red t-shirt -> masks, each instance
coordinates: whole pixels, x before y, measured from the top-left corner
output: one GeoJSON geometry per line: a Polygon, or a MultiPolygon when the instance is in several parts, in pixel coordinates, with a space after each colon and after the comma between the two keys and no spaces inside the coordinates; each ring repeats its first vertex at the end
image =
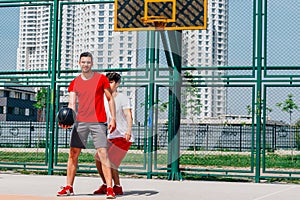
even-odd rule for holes
{"type": "Polygon", "coordinates": [[[106,115],[103,98],[104,98],[104,89],[109,88],[110,86],[109,82],[106,76],[102,74],[98,73],[94,73],[93,77],[88,80],[83,80],[80,75],[73,79],[69,85],[68,92],[75,92],[78,98],[78,112],[76,118],[76,122],[106,122],[106,115]]]}

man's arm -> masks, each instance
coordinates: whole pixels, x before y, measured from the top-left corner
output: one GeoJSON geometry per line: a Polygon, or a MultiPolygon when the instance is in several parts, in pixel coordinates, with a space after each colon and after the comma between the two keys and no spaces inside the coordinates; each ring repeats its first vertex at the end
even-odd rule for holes
{"type": "Polygon", "coordinates": [[[76,112],[76,93],[74,92],[70,92],[69,97],[69,102],[68,107],[72,109],[76,112]]]}
{"type": "Polygon", "coordinates": [[[109,109],[111,114],[111,118],[112,118],[108,125],[108,129],[111,134],[116,128],[116,115],[115,102],[109,89],[104,89],[104,92],[106,97],[108,101],[109,109]]]}
{"type": "MultiPolygon", "coordinates": [[[[69,95],[69,102],[68,107],[72,109],[76,112],[76,93],[74,92],[70,92],[69,95]]],[[[71,126],[69,125],[65,125],[59,124],[59,125],[61,128],[66,129],[71,128],[71,126]]]]}
{"type": "Polygon", "coordinates": [[[125,115],[127,123],[127,130],[125,134],[125,138],[128,142],[131,138],[132,126],[133,121],[132,120],[132,112],[130,108],[126,108],[128,109],[123,109],[123,111],[125,115]]]}

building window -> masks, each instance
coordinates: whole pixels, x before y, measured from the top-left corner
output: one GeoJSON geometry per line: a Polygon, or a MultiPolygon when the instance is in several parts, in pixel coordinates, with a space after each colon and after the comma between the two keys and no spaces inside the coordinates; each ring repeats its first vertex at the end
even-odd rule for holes
{"type": "Polygon", "coordinates": [[[14,107],[8,107],[7,113],[10,114],[14,114],[14,107]]]}
{"type": "Polygon", "coordinates": [[[15,115],[19,115],[20,113],[20,108],[19,107],[15,107],[14,112],[15,115]]]}
{"type": "Polygon", "coordinates": [[[23,116],[25,116],[25,109],[24,108],[20,108],[19,110],[19,114],[23,116]]]}
{"type": "Polygon", "coordinates": [[[4,114],[4,107],[2,106],[0,106],[0,114],[4,114]]]}
{"type": "Polygon", "coordinates": [[[103,36],[104,35],[104,31],[99,31],[98,34],[98,36],[103,36]]]}
{"type": "Polygon", "coordinates": [[[29,110],[31,109],[27,108],[25,110],[25,116],[29,116],[30,115],[30,111],[29,110]]]}
{"type": "Polygon", "coordinates": [[[103,42],[105,40],[103,39],[105,38],[101,37],[99,39],[98,37],[98,42],[103,42]]]}
{"type": "Polygon", "coordinates": [[[10,93],[10,91],[4,91],[4,97],[9,97],[10,93]]]}

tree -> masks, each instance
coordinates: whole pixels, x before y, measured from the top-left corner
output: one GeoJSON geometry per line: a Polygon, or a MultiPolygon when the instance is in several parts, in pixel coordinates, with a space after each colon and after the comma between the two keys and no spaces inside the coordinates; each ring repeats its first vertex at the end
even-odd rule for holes
{"type": "Polygon", "coordinates": [[[282,102],[276,103],[276,106],[280,108],[283,112],[287,112],[289,115],[289,123],[291,126],[292,119],[292,115],[294,111],[295,110],[299,110],[299,106],[297,105],[296,104],[293,99],[294,95],[292,94],[288,94],[288,98],[282,102]]]}
{"type": "MultiPolygon", "coordinates": [[[[250,105],[247,105],[246,108],[248,116],[249,115],[252,113],[252,109],[250,105]]],[[[267,106],[266,107],[266,111],[270,113],[271,111],[272,113],[273,109],[267,106]]],[[[262,100],[262,104],[263,102],[265,100],[262,100]]]]}
{"type": "MultiPolygon", "coordinates": [[[[289,129],[290,131],[291,130],[292,124],[292,115],[294,111],[295,110],[299,110],[299,106],[297,105],[293,99],[294,95],[292,94],[288,94],[288,98],[286,99],[282,102],[276,103],[276,106],[280,108],[283,112],[287,112],[289,115],[289,129]]],[[[290,139],[290,146],[292,149],[292,161],[293,159],[293,147],[292,143],[291,132],[289,131],[290,139]]]]}
{"type": "MultiPolygon", "coordinates": [[[[45,122],[45,109],[47,105],[47,99],[48,97],[46,88],[40,88],[37,93],[36,97],[36,101],[37,101],[33,106],[38,109],[38,114],[37,112],[38,118],[38,122],[45,122]]],[[[38,154],[38,150],[40,143],[40,130],[38,130],[38,137],[37,148],[37,152],[38,154]]]]}
{"type": "MultiPolygon", "coordinates": [[[[251,115],[252,113],[252,109],[250,105],[247,105],[246,109],[247,111],[247,115],[251,115]]],[[[273,109],[267,106],[266,107],[266,114],[267,112],[266,117],[267,119],[268,113],[270,113],[274,110],[273,109]]],[[[262,111],[263,109],[263,104],[264,100],[262,98],[262,111]]]]}
{"type": "Polygon", "coordinates": [[[33,106],[38,109],[38,121],[41,122],[45,121],[45,110],[47,103],[47,92],[46,88],[40,88],[37,93],[36,97],[36,101],[37,101],[33,106]]]}
{"type": "Polygon", "coordinates": [[[187,117],[187,119],[190,119],[191,121],[190,127],[192,128],[192,132],[194,136],[194,141],[193,145],[194,155],[196,154],[196,131],[197,133],[196,122],[197,118],[199,118],[203,106],[200,99],[201,97],[199,93],[199,89],[200,88],[196,87],[194,79],[191,73],[187,71],[184,72],[184,77],[187,78],[187,82],[190,83],[190,86],[186,87],[182,93],[182,96],[186,97],[185,98],[185,103],[181,103],[181,111],[183,115],[187,117]]]}

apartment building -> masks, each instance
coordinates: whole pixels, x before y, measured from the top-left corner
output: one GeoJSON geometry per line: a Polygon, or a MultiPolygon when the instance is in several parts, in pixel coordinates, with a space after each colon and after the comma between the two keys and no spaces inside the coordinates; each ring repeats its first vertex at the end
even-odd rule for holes
{"type": "MultiPolygon", "coordinates": [[[[66,69],[79,69],[78,65],[78,61],[80,53],[87,51],[91,52],[94,57],[94,69],[103,69],[116,68],[127,69],[127,72],[122,72],[122,75],[134,75],[129,70],[137,67],[137,32],[113,32],[114,4],[102,3],[104,4],[64,5],[62,15],[62,22],[61,40],[59,44],[61,50],[59,67],[63,70],[66,69]]],[[[45,6],[20,7],[20,20],[19,43],[17,62],[17,70],[47,70],[49,66],[48,60],[49,46],[49,17],[50,8],[45,6]]],[[[134,99],[135,92],[131,88],[121,87],[122,92],[134,99]]],[[[62,94],[66,95],[66,89],[62,94]]]]}
{"type": "MultiPolygon", "coordinates": [[[[113,32],[114,20],[114,4],[110,3],[102,3],[98,4],[84,4],[64,5],[62,16],[62,28],[60,46],[61,51],[60,60],[60,69],[80,69],[77,65],[80,53],[84,51],[90,51],[94,57],[94,69],[106,69],[115,68],[126,69],[121,75],[134,75],[129,69],[137,68],[139,47],[138,42],[138,32],[133,31],[129,32],[113,32]]],[[[227,47],[228,43],[227,39],[228,29],[228,0],[212,0],[208,2],[208,26],[207,30],[193,31],[183,31],[183,65],[188,66],[222,66],[227,65],[228,56],[227,47]]],[[[35,7],[20,7],[20,27],[18,55],[17,65],[19,70],[30,70],[47,69],[49,66],[48,62],[49,46],[49,20],[50,12],[49,7],[45,6],[35,7]]],[[[196,118],[214,117],[226,114],[226,88],[221,87],[203,87],[199,88],[199,101],[202,106],[201,111],[196,118]]],[[[214,80],[219,80],[218,75],[223,75],[225,71],[219,70],[197,70],[192,73],[198,75],[215,76],[214,80]]],[[[134,88],[121,87],[122,92],[134,99],[136,94],[134,88]]],[[[192,117],[187,115],[186,118],[192,117]]]]}
{"type": "MultiPolygon", "coordinates": [[[[198,76],[214,77],[212,78],[201,78],[209,85],[216,81],[220,81],[221,86],[222,83],[220,76],[224,75],[225,72],[221,70],[208,70],[207,67],[212,66],[216,67],[219,66],[224,66],[228,65],[228,0],[210,0],[208,4],[207,12],[208,16],[207,21],[207,30],[183,31],[183,66],[202,66],[207,68],[203,70],[194,70],[191,74],[198,76]]],[[[198,99],[201,104],[201,112],[196,116],[186,116],[186,118],[192,118],[201,119],[220,116],[226,114],[226,88],[222,86],[219,87],[199,87],[198,99]]],[[[186,103],[192,97],[187,96],[186,103]]]]}
{"type": "Polygon", "coordinates": [[[34,92],[33,88],[27,87],[13,87],[4,86],[0,87],[0,121],[37,121],[37,114],[36,109],[33,105],[37,102],[34,99],[35,92],[34,92]]]}

